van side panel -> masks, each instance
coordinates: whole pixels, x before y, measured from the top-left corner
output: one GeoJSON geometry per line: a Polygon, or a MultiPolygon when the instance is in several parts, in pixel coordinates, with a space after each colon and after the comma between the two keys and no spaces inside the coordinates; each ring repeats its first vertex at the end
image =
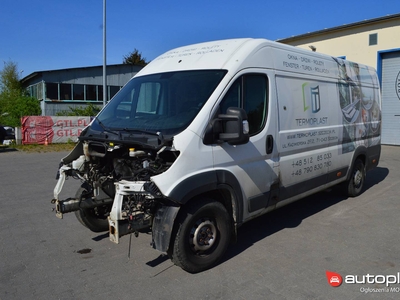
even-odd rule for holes
{"type": "Polygon", "coordinates": [[[334,169],[339,169],[343,166],[337,158],[339,141],[343,139],[339,116],[339,108],[336,85],[335,81],[319,80],[312,77],[299,75],[295,78],[285,74],[276,76],[278,95],[279,127],[279,140],[278,147],[280,155],[281,181],[282,186],[287,187],[300,183],[308,190],[327,183],[327,174],[334,169]]]}
{"type": "Polygon", "coordinates": [[[367,170],[377,165],[380,157],[381,105],[378,80],[375,71],[367,67],[339,59],[326,60],[320,59],[311,59],[306,55],[302,55],[298,53],[288,53],[284,51],[276,56],[282,58],[281,69],[291,69],[284,73],[277,71],[276,80],[279,118],[278,131],[278,146],[280,158],[281,182],[280,201],[284,200],[317,188],[322,189],[327,186],[348,179],[352,164],[358,156],[364,157],[367,170]]]}

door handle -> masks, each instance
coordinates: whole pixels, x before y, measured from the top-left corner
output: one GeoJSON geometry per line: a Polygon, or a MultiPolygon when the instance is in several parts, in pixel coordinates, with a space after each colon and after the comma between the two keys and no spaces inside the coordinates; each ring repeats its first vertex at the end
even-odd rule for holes
{"type": "Polygon", "coordinates": [[[271,154],[273,152],[273,148],[274,140],[272,135],[268,135],[266,141],[266,150],[267,154],[271,154]]]}

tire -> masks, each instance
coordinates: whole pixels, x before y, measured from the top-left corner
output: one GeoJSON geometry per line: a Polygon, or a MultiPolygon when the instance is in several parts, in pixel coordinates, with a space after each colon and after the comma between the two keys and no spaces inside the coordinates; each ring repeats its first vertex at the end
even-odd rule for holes
{"type": "MultiPolygon", "coordinates": [[[[79,222],[93,232],[103,232],[109,230],[109,225],[108,221],[107,216],[111,209],[110,205],[106,206],[94,207],[96,208],[82,209],[75,211],[75,215],[79,222]]],[[[79,188],[76,194],[76,198],[80,198],[82,193],[85,191],[83,188],[79,188]]]]}
{"type": "Polygon", "coordinates": [[[355,162],[353,166],[349,180],[346,181],[347,193],[348,197],[355,197],[361,194],[364,184],[366,176],[366,173],[365,166],[362,160],[358,158],[355,162]]]}
{"type": "Polygon", "coordinates": [[[231,219],[226,209],[222,204],[211,199],[199,199],[199,201],[188,207],[179,220],[177,232],[173,244],[172,260],[175,264],[188,272],[193,273],[201,272],[214,266],[223,256],[230,242],[232,227],[231,219]]]}

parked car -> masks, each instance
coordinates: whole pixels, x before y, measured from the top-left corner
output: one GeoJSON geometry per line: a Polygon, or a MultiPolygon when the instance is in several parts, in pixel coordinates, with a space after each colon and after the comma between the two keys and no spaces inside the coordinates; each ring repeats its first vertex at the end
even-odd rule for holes
{"type": "Polygon", "coordinates": [[[5,138],[7,134],[6,130],[5,129],[1,124],[0,126],[0,145],[2,145],[5,138]]]}
{"type": "Polygon", "coordinates": [[[4,143],[5,145],[6,141],[15,140],[15,132],[13,127],[5,126],[0,125],[0,145],[4,143]]]}
{"type": "Polygon", "coordinates": [[[15,140],[15,132],[13,127],[5,126],[4,125],[4,129],[5,129],[7,134],[6,135],[5,140],[15,140]]]}

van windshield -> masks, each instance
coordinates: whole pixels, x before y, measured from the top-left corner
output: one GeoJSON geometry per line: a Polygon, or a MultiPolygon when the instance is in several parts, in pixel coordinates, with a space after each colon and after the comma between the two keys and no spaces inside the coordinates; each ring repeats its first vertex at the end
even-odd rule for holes
{"type": "Polygon", "coordinates": [[[227,72],[224,70],[197,70],[195,71],[183,71],[155,74],[133,78],[123,87],[99,114],[96,119],[101,126],[106,130],[136,130],[146,132],[160,132],[165,135],[174,135],[185,129],[193,120],[222,79],[227,72]]]}

